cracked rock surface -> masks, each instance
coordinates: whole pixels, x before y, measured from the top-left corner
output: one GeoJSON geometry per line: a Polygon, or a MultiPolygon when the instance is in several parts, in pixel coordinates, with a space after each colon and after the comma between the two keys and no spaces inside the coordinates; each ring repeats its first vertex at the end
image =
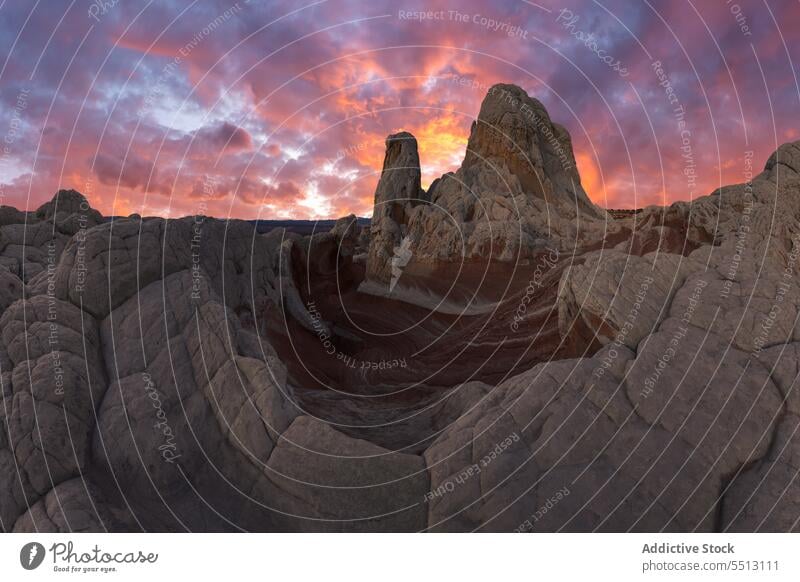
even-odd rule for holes
{"type": "Polygon", "coordinates": [[[417,143],[409,133],[390,135],[371,228],[362,232],[353,216],[340,220],[331,231],[304,237],[278,230],[262,235],[247,221],[191,217],[175,220],[134,216],[105,219],[77,192],[63,190],[35,212],[0,209],[0,528],[9,531],[800,531],[800,288],[800,142],[781,145],[751,183],[726,186],[703,198],[614,219],[592,204],[581,186],[567,131],[550,119],[542,104],[510,84],[490,89],[471,134],[463,165],[422,191],[417,143]],[[407,236],[411,259],[401,264],[393,258],[407,236]]]}

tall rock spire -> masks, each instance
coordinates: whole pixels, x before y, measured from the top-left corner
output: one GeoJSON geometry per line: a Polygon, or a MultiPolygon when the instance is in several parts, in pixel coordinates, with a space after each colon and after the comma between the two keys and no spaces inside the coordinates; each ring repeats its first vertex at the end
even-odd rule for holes
{"type": "Polygon", "coordinates": [[[382,173],[376,190],[371,229],[371,238],[367,262],[367,278],[375,282],[389,283],[391,279],[391,263],[396,247],[400,246],[402,240],[406,233],[406,227],[411,209],[426,198],[421,186],[421,173],[417,142],[413,135],[406,131],[388,136],[386,140],[386,151],[382,173]]]}
{"type": "Polygon", "coordinates": [[[400,263],[450,263],[465,260],[513,262],[534,257],[546,247],[571,248],[599,238],[607,227],[605,211],[593,204],[582,187],[569,134],[565,128],[553,122],[542,104],[516,85],[500,84],[490,88],[472,125],[464,160],[459,169],[434,181],[426,194],[420,187],[420,166],[416,140],[411,134],[404,132],[387,137],[383,171],[376,190],[366,277],[376,293],[386,286],[392,287],[392,266],[397,271],[400,263]]]}
{"type": "Polygon", "coordinates": [[[511,174],[519,179],[523,192],[544,200],[549,204],[566,204],[591,217],[602,217],[604,213],[594,206],[583,189],[575,161],[569,134],[563,126],[552,122],[543,104],[530,96],[518,86],[509,84],[498,84],[491,87],[482,103],[477,121],[473,123],[462,171],[491,164],[496,167],[506,166],[511,174]]]}

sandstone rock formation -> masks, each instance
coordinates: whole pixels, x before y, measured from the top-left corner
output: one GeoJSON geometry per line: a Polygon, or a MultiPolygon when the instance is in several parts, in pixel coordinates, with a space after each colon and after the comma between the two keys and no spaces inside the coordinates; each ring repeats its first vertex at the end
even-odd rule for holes
{"type": "Polygon", "coordinates": [[[582,187],[568,133],[564,127],[552,121],[543,105],[517,86],[500,84],[491,87],[472,126],[464,161],[456,172],[446,174],[432,183],[427,193],[420,191],[416,141],[408,132],[389,136],[381,181],[376,189],[370,253],[367,263],[368,281],[387,283],[387,264],[405,239],[415,262],[430,264],[481,260],[511,262],[532,257],[549,242],[566,249],[601,237],[609,217],[591,202],[582,187]]]}
{"type": "Polygon", "coordinates": [[[426,194],[421,187],[421,171],[416,139],[409,133],[404,132],[388,136],[386,143],[386,152],[382,173],[376,190],[374,209],[370,231],[371,236],[367,261],[367,275],[370,280],[388,283],[391,276],[391,261],[395,249],[407,234],[407,225],[412,209],[427,199],[426,194]]]}
{"type": "Polygon", "coordinates": [[[0,527],[5,531],[798,531],[800,527],[800,400],[797,386],[800,363],[800,142],[780,146],[751,183],[724,187],[700,200],[610,217],[592,205],[580,185],[566,130],[551,122],[541,105],[513,86],[497,86],[484,102],[462,167],[421,192],[416,143],[408,133],[390,136],[369,236],[348,216],[327,232],[305,237],[278,229],[261,235],[253,223],[198,217],[167,220],[134,216],[105,221],[75,191],[62,191],[34,213],[0,208],[0,527]],[[404,240],[413,254],[391,294],[393,258],[404,240]]]}

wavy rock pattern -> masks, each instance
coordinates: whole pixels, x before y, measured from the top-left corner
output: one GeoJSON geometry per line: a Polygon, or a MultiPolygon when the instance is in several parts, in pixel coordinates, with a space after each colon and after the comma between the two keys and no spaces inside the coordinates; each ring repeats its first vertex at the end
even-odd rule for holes
{"type": "Polygon", "coordinates": [[[704,198],[614,218],[592,205],[580,184],[568,133],[517,86],[492,87],[472,131],[463,165],[422,192],[416,142],[409,133],[390,135],[370,231],[360,231],[354,216],[339,221],[331,232],[302,237],[279,230],[260,235],[251,223],[196,217],[173,220],[133,217],[105,220],[75,191],[62,191],[36,212],[0,209],[0,380],[0,527],[6,531],[420,531],[713,531],[800,530],[800,402],[796,385],[800,363],[800,290],[800,142],[780,146],[753,182],[725,187],[704,198]],[[401,265],[392,258],[406,236],[412,259],[401,265]],[[387,290],[394,268],[401,268],[396,288],[387,290]]]}

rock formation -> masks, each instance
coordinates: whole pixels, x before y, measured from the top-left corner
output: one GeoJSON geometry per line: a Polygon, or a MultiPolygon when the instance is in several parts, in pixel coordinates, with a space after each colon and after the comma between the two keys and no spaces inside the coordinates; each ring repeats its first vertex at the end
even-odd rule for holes
{"type": "MultiPolygon", "coordinates": [[[[565,128],[553,122],[542,104],[514,85],[499,84],[491,87],[472,126],[464,161],[456,172],[446,174],[432,183],[427,194],[420,190],[416,142],[411,134],[403,133],[388,137],[384,169],[376,192],[370,253],[367,263],[367,280],[384,284],[387,280],[387,264],[404,239],[415,262],[429,264],[480,260],[510,262],[532,258],[550,240],[565,248],[602,236],[608,217],[590,201],[581,185],[569,135],[565,128]],[[408,200],[402,205],[393,201],[398,199],[408,200]],[[407,150],[401,150],[401,144],[407,144],[407,150]]],[[[380,291],[376,286],[364,286],[363,290],[380,291]]]]}
{"type": "Polygon", "coordinates": [[[800,142],[781,146],[751,183],[728,186],[692,202],[609,216],[592,205],[580,185],[567,132],[518,87],[499,86],[490,92],[475,123],[463,165],[421,192],[416,142],[408,133],[390,136],[370,234],[360,231],[354,216],[340,220],[331,231],[304,237],[278,229],[262,235],[253,223],[196,217],[168,220],[135,216],[105,220],[77,193],[65,190],[33,213],[0,208],[0,527],[5,531],[797,531],[800,526],[800,401],[796,384],[800,365],[800,142]],[[397,248],[411,250],[409,262],[393,261],[397,248]],[[403,270],[391,294],[393,268],[403,270]]]}
{"type": "Polygon", "coordinates": [[[391,276],[391,262],[395,249],[406,235],[409,216],[413,208],[427,199],[426,194],[421,187],[421,171],[416,139],[409,133],[404,132],[388,136],[386,143],[386,153],[380,179],[375,194],[375,202],[370,231],[371,235],[367,263],[367,277],[374,282],[389,283],[391,276]]]}

